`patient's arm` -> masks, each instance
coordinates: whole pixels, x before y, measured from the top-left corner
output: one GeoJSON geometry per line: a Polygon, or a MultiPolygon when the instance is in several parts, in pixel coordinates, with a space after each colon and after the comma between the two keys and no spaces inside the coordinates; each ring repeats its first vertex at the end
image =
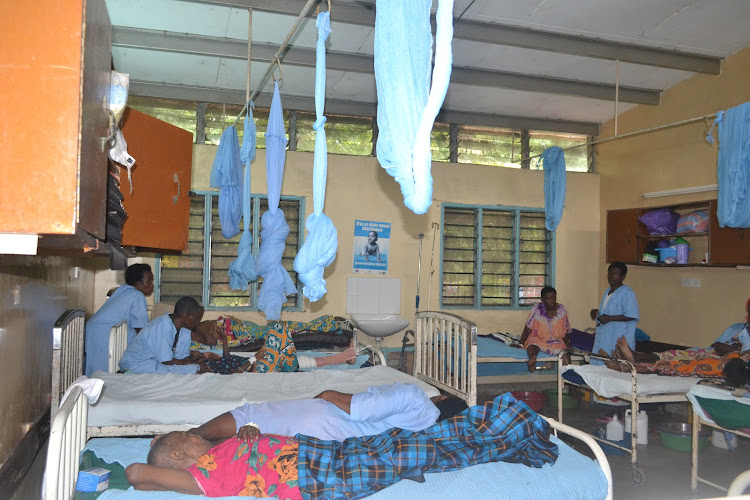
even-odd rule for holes
{"type": "Polygon", "coordinates": [[[736,351],[740,349],[740,345],[729,344],[720,342],[714,342],[711,346],[715,351],[718,356],[723,356],[731,352],[736,351]]]}
{"type": "Polygon", "coordinates": [[[171,491],[188,494],[198,495],[202,495],[203,493],[192,475],[185,470],[178,470],[165,468],[146,464],[135,463],[128,466],[125,471],[128,482],[133,485],[136,490],[148,490],[171,491]]]}
{"type": "Polygon", "coordinates": [[[528,326],[524,326],[524,329],[521,336],[520,342],[523,346],[531,332],[531,330],[528,326]]]}
{"type": "Polygon", "coordinates": [[[351,403],[353,395],[349,394],[342,393],[338,391],[332,390],[326,390],[314,397],[330,402],[335,405],[348,414],[352,413],[351,412],[351,403]]]}
{"type": "Polygon", "coordinates": [[[222,442],[235,436],[237,427],[237,423],[230,412],[226,412],[196,428],[190,429],[188,433],[197,435],[212,442],[217,441],[222,442]]]}

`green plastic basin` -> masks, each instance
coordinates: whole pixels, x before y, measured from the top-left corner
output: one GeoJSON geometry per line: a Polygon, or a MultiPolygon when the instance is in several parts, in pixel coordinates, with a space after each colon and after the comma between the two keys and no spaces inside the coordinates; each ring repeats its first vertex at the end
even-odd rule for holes
{"type": "MultiPolygon", "coordinates": [[[[657,427],[663,446],[674,451],[692,453],[692,441],[691,428],[690,424],[678,423],[672,423],[663,425],[657,427]]],[[[710,430],[704,429],[699,433],[698,450],[702,451],[707,447],[710,434],[710,430]]]]}
{"type": "MultiPolygon", "coordinates": [[[[550,408],[557,408],[558,404],[558,391],[555,389],[547,389],[542,392],[547,396],[546,402],[550,408]]],[[[566,391],[564,391],[562,401],[562,408],[566,409],[579,408],[579,401],[574,399],[570,397],[566,391]]]]}

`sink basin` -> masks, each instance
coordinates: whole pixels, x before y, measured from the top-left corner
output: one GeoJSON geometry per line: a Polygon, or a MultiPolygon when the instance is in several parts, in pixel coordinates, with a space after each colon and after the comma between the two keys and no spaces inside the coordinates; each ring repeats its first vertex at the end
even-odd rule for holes
{"type": "Polygon", "coordinates": [[[402,317],[395,315],[384,315],[359,313],[351,315],[351,319],[355,326],[370,337],[381,338],[395,334],[406,328],[410,322],[402,317]]]}

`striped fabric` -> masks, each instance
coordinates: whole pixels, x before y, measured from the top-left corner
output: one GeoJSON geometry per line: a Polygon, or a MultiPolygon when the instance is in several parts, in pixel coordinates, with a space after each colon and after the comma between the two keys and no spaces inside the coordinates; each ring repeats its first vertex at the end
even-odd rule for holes
{"type": "Polygon", "coordinates": [[[299,485],[305,499],[356,499],[375,492],[406,478],[420,480],[425,472],[450,471],[480,463],[501,461],[525,464],[532,467],[541,467],[545,464],[556,462],[558,447],[550,441],[549,424],[525,405],[507,393],[484,405],[473,407],[452,418],[439,423],[421,432],[412,432],[399,429],[392,429],[376,436],[348,439],[343,442],[318,440],[299,434],[299,485]]]}

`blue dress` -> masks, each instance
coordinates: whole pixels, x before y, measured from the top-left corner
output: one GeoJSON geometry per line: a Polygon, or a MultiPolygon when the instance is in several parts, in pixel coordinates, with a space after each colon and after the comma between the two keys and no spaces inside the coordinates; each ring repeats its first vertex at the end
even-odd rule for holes
{"type": "MultiPolygon", "coordinates": [[[[621,315],[635,319],[626,322],[616,321],[597,326],[592,352],[596,354],[602,349],[609,354],[615,349],[616,341],[624,335],[631,349],[635,351],[635,335],[636,325],[639,319],[639,309],[634,291],[626,285],[622,285],[612,293],[608,301],[606,301],[611,287],[608,287],[603,296],[599,308],[599,315],[605,315],[616,316],[621,315]]],[[[604,364],[599,359],[592,359],[590,364],[604,364]]]]}
{"type": "Polygon", "coordinates": [[[144,328],[149,322],[146,298],[142,292],[127,284],[122,284],[105,302],[100,308],[88,321],[85,328],[85,347],[86,357],[85,376],[90,377],[92,373],[98,370],[107,371],[109,354],[109,337],[111,328],[122,320],[126,320],[128,327],[128,345],[132,342],[136,335],[135,328],[144,328]]]}
{"type": "Polygon", "coordinates": [[[179,332],[179,337],[175,346],[174,340],[178,332],[168,313],[150,322],[136,337],[123,354],[119,364],[120,368],[129,372],[145,374],[154,373],[160,373],[195,374],[199,368],[198,364],[178,365],[166,365],[162,363],[176,359],[183,359],[189,356],[191,340],[191,331],[182,327],[179,332]]]}

